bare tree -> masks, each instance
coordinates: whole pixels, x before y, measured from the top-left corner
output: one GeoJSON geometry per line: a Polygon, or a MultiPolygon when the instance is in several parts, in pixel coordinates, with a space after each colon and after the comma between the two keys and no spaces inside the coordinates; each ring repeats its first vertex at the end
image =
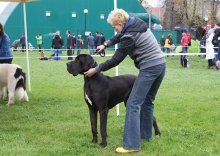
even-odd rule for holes
{"type": "Polygon", "coordinates": [[[176,24],[176,23],[174,19],[176,19],[175,15],[177,15],[173,12],[175,12],[174,7],[174,5],[173,0],[165,0],[165,8],[163,27],[164,29],[168,29],[171,30],[173,26],[174,27],[176,24]]]}
{"type": "Polygon", "coordinates": [[[165,0],[138,0],[143,6],[143,7],[147,8],[156,7],[162,7],[164,4],[165,0]]]}
{"type": "Polygon", "coordinates": [[[218,21],[217,15],[220,9],[220,0],[211,0],[210,5],[211,3],[211,25],[213,28],[215,24],[219,22],[218,21]]]}
{"type": "MultiPolygon", "coordinates": [[[[171,22],[174,24],[182,22],[183,23],[188,25],[189,26],[189,30],[192,26],[200,26],[202,25],[202,21],[199,17],[200,12],[201,8],[201,0],[167,0],[166,3],[166,9],[165,16],[167,15],[169,16],[167,20],[163,20],[166,22],[171,22]]],[[[171,29],[173,25],[171,23],[169,28],[171,29]]]]}

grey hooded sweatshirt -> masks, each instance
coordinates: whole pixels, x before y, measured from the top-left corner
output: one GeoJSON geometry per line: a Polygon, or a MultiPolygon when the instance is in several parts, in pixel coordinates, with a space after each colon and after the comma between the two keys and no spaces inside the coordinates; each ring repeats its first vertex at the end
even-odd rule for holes
{"type": "Polygon", "coordinates": [[[156,39],[152,33],[148,28],[146,23],[142,20],[138,18],[134,17],[129,17],[121,33],[119,33],[114,36],[108,40],[106,41],[107,45],[107,47],[120,43],[119,47],[116,51],[112,58],[101,64],[95,68],[97,72],[104,71],[116,66],[121,62],[122,62],[128,54],[133,61],[134,59],[134,63],[137,68],[141,70],[146,68],[165,63],[166,62],[163,54],[158,44],[156,39]]]}

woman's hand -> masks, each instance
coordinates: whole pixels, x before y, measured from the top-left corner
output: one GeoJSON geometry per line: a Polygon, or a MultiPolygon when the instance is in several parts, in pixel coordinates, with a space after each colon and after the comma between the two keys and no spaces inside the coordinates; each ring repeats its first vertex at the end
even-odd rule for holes
{"type": "Polygon", "coordinates": [[[99,47],[98,45],[96,50],[98,53],[102,52],[103,49],[104,51],[105,47],[104,45],[100,45],[99,47]]]}
{"type": "Polygon", "coordinates": [[[93,76],[96,72],[95,68],[90,68],[88,71],[84,72],[84,75],[88,77],[89,77],[93,76]]]}
{"type": "Polygon", "coordinates": [[[217,60],[216,65],[219,69],[220,66],[220,60],[217,60]]]}

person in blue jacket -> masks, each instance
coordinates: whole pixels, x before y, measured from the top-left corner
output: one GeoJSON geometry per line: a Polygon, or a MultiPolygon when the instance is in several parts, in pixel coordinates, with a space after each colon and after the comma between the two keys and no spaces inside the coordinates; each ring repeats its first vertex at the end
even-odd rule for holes
{"type": "Polygon", "coordinates": [[[10,40],[7,34],[4,31],[3,26],[0,22],[0,63],[6,63],[11,64],[12,60],[13,60],[13,56],[11,51],[10,48],[10,40]]]}
{"type": "Polygon", "coordinates": [[[87,42],[89,46],[90,51],[90,55],[94,55],[95,47],[95,39],[93,35],[92,34],[91,32],[87,38],[87,42]]]}
{"type": "Polygon", "coordinates": [[[22,52],[25,52],[23,51],[27,48],[26,47],[25,34],[22,34],[21,39],[20,37],[20,42],[22,46],[22,52]]]}

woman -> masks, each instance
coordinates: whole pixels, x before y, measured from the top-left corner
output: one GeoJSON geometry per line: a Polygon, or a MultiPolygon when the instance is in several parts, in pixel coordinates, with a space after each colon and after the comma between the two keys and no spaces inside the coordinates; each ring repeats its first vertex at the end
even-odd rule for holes
{"type": "Polygon", "coordinates": [[[140,140],[142,139],[148,141],[152,139],[152,132],[153,118],[154,106],[153,102],[155,99],[158,90],[165,74],[166,64],[164,56],[158,44],[156,39],[152,33],[147,27],[146,23],[140,19],[135,17],[129,17],[128,13],[121,9],[116,9],[111,11],[109,15],[107,20],[118,34],[117,34],[105,42],[104,44],[97,47],[98,52],[100,52],[107,47],[120,43],[119,47],[111,58],[98,66],[94,68],[90,68],[88,71],[84,72],[85,76],[91,77],[93,75],[97,72],[104,71],[108,70],[116,66],[120,63],[125,59],[128,54],[133,61],[135,65],[139,70],[139,74],[135,82],[126,106],[126,115],[124,128],[123,147],[116,148],[116,152],[123,153],[136,152],[140,150],[140,140]],[[141,111],[139,110],[139,106],[141,106],[141,111]]]}
{"type": "Polygon", "coordinates": [[[60,32],[61,31],[57,30],[55,36],[53,38],[52,43],[52,47],[54,50],[54,60],[60,60],[61,49],[64,43],[63,44],[63,40],[61,36],[60,37],[60,32]]]}
{"type": "Polygon", "coordinates": [[[214,67],[213,60],[215,56],[214,55],[214,51],[212,41],[214,34],[214,30],[212,29],[211,28],[208,32],[208,36],[206,40],[206,59],[208,60],[208,64],[207,68],[210,69],[214,69],[214,67]]]}
{"type": "Polygon", "coordinates": [[[169,55],[171,51],[171,46],[173,43],[172,38],[172,34],[168,34],[167,38],[166,38],[164,47],[166,48],[166,51],[168,55],[166,56],[169,57],[171,56],[169,55]]]}
{"type": "Polygon", "coordinates": [[[83,40],[81,39],[81,35],[78,35],[77,44],[77,56],[81,54],[80,53],[83,43],[83,40]]]}
{"type": "Polygon", "coordinates": [[[0,22],[0,63],[6,63],[11,64],[12,60],[13,60],[13,56],[10,49],[10,40],[7,34],[4,31],[3,26],[0,22]]]}

